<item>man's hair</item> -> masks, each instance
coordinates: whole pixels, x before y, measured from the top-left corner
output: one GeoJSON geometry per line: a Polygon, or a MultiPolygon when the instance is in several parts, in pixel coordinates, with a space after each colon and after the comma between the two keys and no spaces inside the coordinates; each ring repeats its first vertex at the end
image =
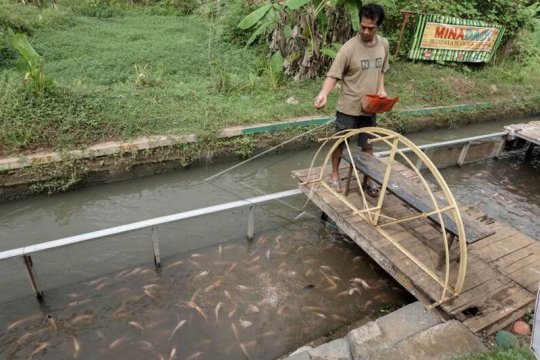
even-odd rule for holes
{"type": "Polygon", "coordinates": [[[383,7],[377,4],[372,3],[368,3],[370,4],[363,5],[360,10],[359,14],[360,16],[360,20],[363,16],[364,17],[368,19],[375,20],[377,21],[377,26],[381,25],[385,18],[385,13],[383,7]]]}

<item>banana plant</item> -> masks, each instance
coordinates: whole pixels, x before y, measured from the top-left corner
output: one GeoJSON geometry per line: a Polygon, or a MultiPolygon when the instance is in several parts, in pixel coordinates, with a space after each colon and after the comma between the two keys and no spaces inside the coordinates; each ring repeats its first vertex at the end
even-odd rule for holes
{"type": "Polygon", "coordinates": [[[283,1],[272,1],[261,6],[246,16],[238,25],[240,29],[253,31],[246,45],[248,46],[261,36],[265,36],[272,53],[280,52],[283,57],[286,73],[298,79],[316,76],[324,66],[328,64],[339,48],[359,27],[359,9],[362,4],[361,0],[287,0],[283,1]]]}
{"type": "Polygon", "coordinates": [[[44,75],[43,62],[41,57],[35,50],[29,42],[26,35],[21,33],[15,33],[11,32],[8,36],[8,41],[16,50],[19,53],[20,57],[17,62],[17,67],[24,75],[24,81],[29,84],[30,89],[36,94],[42,94],[45,88],[52,85],[53,81],[44,75]]]}

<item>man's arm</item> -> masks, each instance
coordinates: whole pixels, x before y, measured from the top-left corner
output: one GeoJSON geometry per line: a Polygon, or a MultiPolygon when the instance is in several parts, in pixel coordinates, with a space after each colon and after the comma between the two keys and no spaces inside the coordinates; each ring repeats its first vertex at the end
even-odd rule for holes
{"type": "Polygon", "coordinates": [[[337,81],[338,80],[332,77],[326,77],[326,78],[323,83],[322,89],[318,95],[315,99],[314,105],[317,109],[321,109],[322,108],[326,105],[327,101],[327,97],[330,92],[334,87],[337,81]]]}
{"type": "Polygon", "coordinates": [[[384,98],[387,97],[386,90],[385,92],[384,79],[385,75],[384,72],[381,72],[380,80],[378,86],[378,91],[377,95],[384,98]]]}

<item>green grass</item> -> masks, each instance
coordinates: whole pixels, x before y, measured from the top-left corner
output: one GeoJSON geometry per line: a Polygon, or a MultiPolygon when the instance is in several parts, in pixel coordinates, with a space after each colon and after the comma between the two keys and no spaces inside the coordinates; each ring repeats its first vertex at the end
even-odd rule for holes
{"type": "Polygon", "coordinates": [[[488,352],[482,353],[478,353],[465,356],[456,357],[454,360],[534,360],[536,359],[534,355],[528,348],[524,347],[516,348],[504,349],[494,346],[488,352]]]}
{"type": "MultiPolygon", "coordinates": [[[[265,59],[254,49],[247,50],[220,41],[213,25],[204,18],[195,16],[153,16],[126,10],[121,17],[102,19],[77,16],[68,12],[64,16],[68,25],[39,28],[29,40],[44,59],[46,74],[56,80],[56,87],[36,100],[22,90],[22,75],[16,71],[13,57],[0,63],[0,154],[34,150],[38,148],[64,148],[84,145],[99,141],[154,134],[213,133],[228,126],[266,122],[307,115],[325,115],[334,113],[337,91],[333,92],[326,110],[318,113],[311,104],[322,83],[321,79],[296,82],[284,79],[276,87],[265,69],[265,59]],[[300,101],[298,105],[286,104],[290,96],[300,101]]],[[[484,66],[473,70],[464,66],[443,66],[402,61],[393,65],[386,81],[389,94],[401,98],[398,108],[420,107],[484,101],[536,95],[539,88],[540,74],[537,63],[526,66],[510,61],[498,66],[484,66]]]]}

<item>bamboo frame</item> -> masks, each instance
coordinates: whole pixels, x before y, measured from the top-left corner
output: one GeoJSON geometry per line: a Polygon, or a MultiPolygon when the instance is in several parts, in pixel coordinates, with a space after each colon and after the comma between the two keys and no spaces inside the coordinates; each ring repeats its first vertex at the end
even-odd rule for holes
{"type": "MultiPolygon", "coordinates": [[[[393,131],[376,127],[366,127],[364,128],[340,131],[332,136],[319,140],[323,142],[317,151],[311,163],[306,180],[303,185],[319,183],[348,207],[357,215],[374,226],[375,229],[437,283],[441,286],[441,296],[432,306],[437,306],[459,295],[462,291],[466,272],[467,260],[467,249],[465,232],[458,205],[449,188],[439,171],[423,151],[408,139],[393,131]],[[344,197],[329,186],[323,179],[325,170],[334,151],[341,147],[343,152],[343,141],[349,158],[354,159],[347,139],[365,133],[372,136],[369,143],[383,143],[390,147],[380,193],[375,207],[370,206],[363,189],[355,162],[351,161],[351,166],[358,186],[362,204],[362,208],[358,208],[344,197]],[[389,218],[381,212],[396,155],[400,156],[417,175],[432,204],[434,210],[416,215],[393,220],[386,223],[379,223],[380,217],[389,218]],[[428,217],[433,215],[437,216],[444,246],[444,275],[442,278],[417,258],[382,228],[386,226],[428,217]],[[450,285],[450,246],[443,215],[446,211],[456,224],[459,247],[459,262],[457,278],[454,284],[450,285]],[[420,171],[418,164],[429,171],[444,194],[445,206],[440,207],[425,178],[420,171]],[[319,172],[318,177],[312,178],[314,165],[323,149],[331,140],[336,140],[328,151],[319,172]],[[413,163],[405,153],[413,153],[417,158],[417,165],[413,163]]],[[[308,198],[308,202],[311,197],[313,190],[313,185],[308,198]]]]}

